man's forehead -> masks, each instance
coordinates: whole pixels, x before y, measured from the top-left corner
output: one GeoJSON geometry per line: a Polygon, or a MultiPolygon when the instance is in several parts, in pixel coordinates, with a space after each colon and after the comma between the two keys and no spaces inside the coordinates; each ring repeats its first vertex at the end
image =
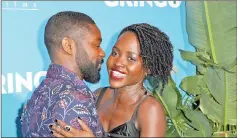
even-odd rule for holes
{"type": "Polygon", "coordinates": [[[89,24],[89,28],[88,33],[90,37],[96,41],[100,41],[101,43],[102,40],[101,33],[99,29],[96,25],[97,24],[89,24]]]}

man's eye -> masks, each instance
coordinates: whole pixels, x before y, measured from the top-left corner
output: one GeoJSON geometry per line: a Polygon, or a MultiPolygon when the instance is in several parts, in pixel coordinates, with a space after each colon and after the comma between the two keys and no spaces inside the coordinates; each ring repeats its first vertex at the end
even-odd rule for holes
{"type": "Polygon", "coordinates": [[[112,51],[111,55],[114,56],[118,55],[117,54],[116,52],[112,51]]]}

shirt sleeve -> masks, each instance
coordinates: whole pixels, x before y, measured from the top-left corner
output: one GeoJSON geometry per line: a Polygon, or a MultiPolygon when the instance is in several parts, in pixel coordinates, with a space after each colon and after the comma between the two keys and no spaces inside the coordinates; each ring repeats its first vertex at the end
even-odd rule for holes
{"type": "Polygon", "coordinates": [[[96,119],[93,115],[93,108],[94,110],[93,104],[90,100],[90,98],[83,94],[78,92],[70,92],[72,93],[62,96],[60,99],[55,105],[53,109],[53,115],[55,119],[57,119],[62,120],[71,126],[81,130],[81,128],[77,120],[78,118],[78,116],[85,122],[94,133],[96,133],[94,128],[95,128],[97,124],[96,119]]]}

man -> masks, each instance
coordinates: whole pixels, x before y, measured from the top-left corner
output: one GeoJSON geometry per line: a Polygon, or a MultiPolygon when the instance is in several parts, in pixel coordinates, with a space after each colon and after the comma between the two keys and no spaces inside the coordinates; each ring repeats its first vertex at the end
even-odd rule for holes
{"type": "Polygon", "coordinates": [[[45,29],[45,43],[52,63],[51,64],[48,69],[46,77],[33,93],[31,99],[29,100],[24,108],[21,118],[22,122],[23,137],[47,137],[52,136],[53,131],[50,128],[55,121],[56,123],[58,119],[62,120],[71,125],[64,129],[70,132],[70,126],[81,129],[80,125],[78,123],[77,118],[82,119],[90,128],[96,136],[102,136],[103,129],[98,118],[98,115],[95,107],[96,97],[90,90],[83,81],[84,80],[88,82],[95,83],[100,80],[100,75],[99,73],[103,59],[105,55],[104,51],[101,49],[100,45],[102,40],[100,31],[93,20],[88,15],[78,12],[67,11],[63,12],[60,12],[52,16],[47,23],[45,29]]]}

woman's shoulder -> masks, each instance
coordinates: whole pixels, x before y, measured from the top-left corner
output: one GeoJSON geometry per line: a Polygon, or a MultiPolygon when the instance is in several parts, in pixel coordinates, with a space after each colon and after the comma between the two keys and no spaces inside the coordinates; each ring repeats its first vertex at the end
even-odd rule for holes
{"type": "Polygon", "coordinates": [[[156,127],[159,123],[159,126],[164,126],[162,125],[166,124],[165,111],[162,104],[156,99],[152,96],[148,96],[140,105],[138,109],[137,114],[138,128],[142,129],[148,129],[145,127],[149,126],[156,127]]]}
{"type": "Polygon", "coordinates": [[[151,112],[155,114],[159,114],[162,113],[163,115],[164,111],[163,106],[156,98],[151,95],[147,95],[147,97],[140,105],[139,109],[138,110],[138,114],[139,112],[142,113],[147,113],[147,114],[151,113],[151,112]]]}

